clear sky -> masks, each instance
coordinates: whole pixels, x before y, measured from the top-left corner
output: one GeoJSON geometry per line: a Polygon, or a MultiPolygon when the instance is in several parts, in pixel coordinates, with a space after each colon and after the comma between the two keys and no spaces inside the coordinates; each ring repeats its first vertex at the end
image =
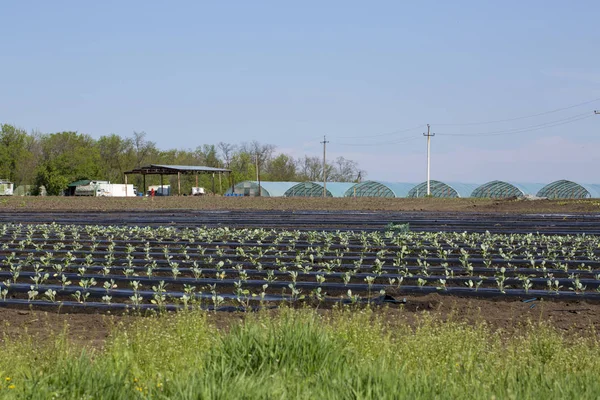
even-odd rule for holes
{"type": "Polygon", "coordinates": [[[43,132],[74,130],[97,137],[112,133],[130,137],[133,131],[143,131],[161,148],[193,148],[204,143],[257,141],[276,145],[280,151],[298,156],[322,154],[323,134],[329,139],[328,156],[356,159],[371,179],[418,182],[426,179],[425,124],[430,123],[436,135],[432,140],[432,179],[481,183],[495,179],[545,183],[562,178],[600,184],[600,116],[592,113],[600,107],[600,95],[600,6],[593,0],[569,1],[286,1],[43,1],[0,1],[0,122],[43,132]],[[467,125],[463,124],[503,120],[511,121],[467,125]],[[544,113],[583,103],[589,103],[551,113],[544,113]]]}

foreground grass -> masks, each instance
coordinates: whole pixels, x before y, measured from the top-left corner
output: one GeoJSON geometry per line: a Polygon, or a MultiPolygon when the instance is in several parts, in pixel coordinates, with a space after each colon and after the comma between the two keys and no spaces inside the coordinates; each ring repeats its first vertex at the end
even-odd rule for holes
{"type": "Polygon", "coordinates": [[[311,310],[284,310],[273,316],[264,314],[247,316],[246,320],[223,331],[214,327],[203,312],[190,312],[138,319],[128,327],[116,326],[113,335],[102,350],[79,350],[69,344],[65,335],[58,335],[53,342],[37,342],[34,337],[6,338],[2,344],[0,398],[121,399],[157,398],[194,399],[331,399],[456,399],[509,398],[528,399],[597,398],[600,391],[600,350],[595,333],[586,337],[566,336],[543,324],[535,323],[511,333],[490,330],[485,324],[471,325],[458,321],[445,322],[423,315],[412,327],[397,321],[391,326],[381,317],[369,311],[337,311],[323,315],[311,310]]]}

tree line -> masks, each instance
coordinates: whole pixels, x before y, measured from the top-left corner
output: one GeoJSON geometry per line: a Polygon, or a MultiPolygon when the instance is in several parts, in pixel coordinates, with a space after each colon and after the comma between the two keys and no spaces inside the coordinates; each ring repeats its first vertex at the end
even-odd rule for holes
{"type": "MultiPolygon", "coordinates": [[[[145,132],[134,132],[130,138],[112,134],[93,139],[90,135],[69,131],[48,134],[36,132],[31,133],[8,124],[0,124],[0,178],[7,179],[17,185],[34,185],[36,191],[43,186],[49,195],[60,195],[69,183],[80,179],[107,180],[113,183],[124,183],[124,172],[152,164],[197,165],[229,169],[233,172],[215,187],[215,192],[222,193],[234,182],[257,179],[257,167],[262,181],[321,181],[323,174],[322,158],[309,156],[297,158],[277,151],[276,146],[269,144],[262,144],[256,141],[238,144],[220,142],[216,144],[202,144],[194,149],[180,150],[176,149],[160,150],[154,142],[148,140],[145,132]]],[[[328,181],[349,182],[360,180],[365,174],[354,161],[340,157],[325,165],[328,181]]],[[[182,191],[187,192],[195,185],[195,176],[185,176],[182,181],[182,191]]],[[[199,175],[199,185],[212,191],[212,176],[199,175]]],[[[143,184],[141,176],[130,175],[127,181],[141,188],[143,184]]],[[[158,184],[160,177],[147,176],[146,185],[158,184]]],[[[175,184],[174,177],[165,177],[165,184],[175,184]]]]}

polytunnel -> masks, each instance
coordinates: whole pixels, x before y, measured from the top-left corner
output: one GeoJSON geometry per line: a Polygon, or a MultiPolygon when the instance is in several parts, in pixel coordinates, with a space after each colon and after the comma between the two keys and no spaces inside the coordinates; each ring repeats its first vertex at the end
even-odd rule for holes
{"type": "Polygon", "coordinates": [[[553,199],[575,199],[596,198],[600,198],[600,185],[594,184],[582,184],[567,180],[558,180],[543,187],[537,194],[537,196],[553,199]]]}
{"type": "Polygon", "coordinates": [[[369,180],[357,184],[347,190],[344,197],[380,197],[387,198],[406,197],[409,192],[415,185],[414,183],[386,182],[369,180]]]}
{"type": "MultiPolygon", "coordinates": [[[[323,197],[323,184],[316,182],[301,182],[289,188],[284,195],[286,197],[323,197]]],[[[343,197],[347,190],[354,186],[356,183],[342,182],[326,182],[326,197],[343,197]]]]}
{"type": "MultiPolygon", "coordinates": [[[[299,182],[284,182],[262,181],[260,183],[261,190],[260,195],[263,197],[282,197],[287,190],[297,184],[299,182]]],[[[226,196],[234,194],[246,196],[257,196],[259,192],[259,186],[257,181],[244,181],[235,185],[233,192],[230,187],[225,194],[226,196]]]]}
{"type": "Polygon", "coordinates": [[[518,183],[495,180],[484,184],[478,187],[472,192],[471,197],[482,198],[499,198],[522,197],[526,195],[536,195],[544,185],[537,183],[518,183]]]}
{"type": "MultiPolygon", "coordinates": [[[[471,197],[471,194],[480,184],[474,184],[451,182],[443,182],[435,180],[430,180],[430,191],[432,197],[447,198],[460,198],[471,197]]],[[[413,187],[408,194],[407,197],[425,197],[427,194],[427,180],[413,187]]]]}

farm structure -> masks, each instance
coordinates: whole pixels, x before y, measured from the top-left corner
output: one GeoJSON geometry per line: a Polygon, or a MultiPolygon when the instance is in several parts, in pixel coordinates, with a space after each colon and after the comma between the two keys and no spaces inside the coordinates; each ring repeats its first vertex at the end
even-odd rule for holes
{"type": "Polygon", "coordinates": [[[195,187],[199,187],[198,182],[198,174],[212,174],[212,192],[215,193],[215,176],[218,175],[220,184],[222,179],[222,174],[230,174],[231,170],[227,169],[202,166],[167,165],[151,164],[151,165],[131,170],[125,172],[125,183],[127,183],[127,176],[133,174],[143,175],[143,188],[142,193],[147,193],[146,175],[160,175],[160,186],[162,187],[166,186],[163,181],[163,177],[166,175],[177,175],[177,194],[181,196],[181,175],[195,175],[196,179],[195,187]]]}
{"type": "Polygon", "coordinates": [[[113,184],[108,181],[80,180],[69,184],[67,189],[66,194],[72,196],[83,196],[106,197],[132,197],[136,196],[136,192],[132,184],[113,184]]]}
{"type": "Polygon", "coordinates": [[[596,184],[581,184],[567,180],[558,180],[543,187],[537,194],[538,197],[545,197],[551,199],[577,199],[596,198],[600,198],[600,185],[596,184]]]}
{"type": "MultiPolygon", "coordinates": [[[[298,184],[298,182],[284,182],[262,181],[260,183],[260,196],[265,197],[282,197],[288,189],[298,184]]],[[[224,195],[231,195],[233,194],[243,196],[249,196],[254,197],[259,196],[259,181],[243,181],[235,184],[233,188],[229,188],[224,195]]]]}
{"type": "Polygon", "coordinates": [[[325,193],[325,197],[344,197],[346,191],[355,185],[355,183],[343,182],[327,182],[325,189],[322,183],[316,182],[301,182],[289,188],[284,195],[286,197],[324,197],[324,191],[325,193]]]}
{"type": "MultiPolygon", "coordinates": [[[[449,198],[460,198],[471,197],[472,192],[480,185],[478,184],[474,184],[451,182],[443,182],[435,180],[430,180],[430,192],[432,197],[449,198]]],[[[425,181],[417,185],[411,189],[406,197],[416,198],[417,197],[427,197],[427,182],[425,181]]]]}
{"type": "MultiPolygon", "coordinates": [[[[506,198],[532,196],[567,199],[600,198],[600,184],[580,184],[572,181],[562,180],[545,185],[540,183],[519,183],[496,180],[482,184],[455,182],[445,182],[437,180],[430,180],[431,197],[446,198],[506,198]]],[[[391,198],[421,198],[427,196],[427,182],[415,183],[368,180],[360,183],[338,182],[326,182],[326,197],[368,197],[391,198]]],[[[323,184],[319,182],[284,182],[262,181],[260,185],[261,189],[260,195],[264,197],[323,197],[323,184]]],[[[227,190],[226,195],[253,196],[259,196],[259,181],[244,181],[227,190]]]]}
{"type": "Polygon", "coordinates": [[[407,197],[408,192],[416,185],[414,183],[388,182],[369,180],[357,184],[346,190],[345,197],[381,197],[386,198],[407,197]]]}
{"type": "Polygon", "coordinates": [[[481,198],[508,198],[515,197],[520,198],[529,195],[536,196],[538,192],[542,189],[544,185],[539,183],[519,183],[495,180],[484,184],[478,187],[472,192],[470,197],[481,198]]]}
{"type": "Polygon", "coordinates": [[[0,179],[0,196],[12,196],[13,194],[14,185],[13,183],[6,180],[4,180],[0,179]]]}

